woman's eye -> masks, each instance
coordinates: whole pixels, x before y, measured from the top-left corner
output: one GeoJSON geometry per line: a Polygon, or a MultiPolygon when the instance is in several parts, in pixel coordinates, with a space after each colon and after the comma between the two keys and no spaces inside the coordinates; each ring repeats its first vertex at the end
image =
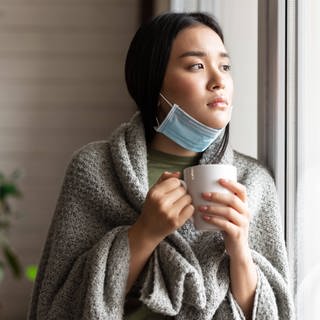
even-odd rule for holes
{"type": "Polygon", "coordinates": [[[204,69],[204,67],[202,63],[196,63],[198,64],[193,64],[190,68],[190,69],[195,70],[204,69]]]}
{"type": "Polygon", "coordinates": [[[231,65],[227,64],[223,65],[222,66],[223,71],[231,71],[231,65]]]}

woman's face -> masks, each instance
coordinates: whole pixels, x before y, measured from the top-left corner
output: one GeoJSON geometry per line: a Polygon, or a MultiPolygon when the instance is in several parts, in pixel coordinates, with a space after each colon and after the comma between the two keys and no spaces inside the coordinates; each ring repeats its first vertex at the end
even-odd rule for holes
{"type": "MultiPolygon", "coordinates": [[[[230,60],[226,50],[218,34],[208,27],[203,25],[195,25],[187,28],[179,32],[173,43],[165,75],[161,92],[171,103],[176,103],[185,111],[193,117],[204,124],[213,128],[223,128],[230,122],[233,91],[233,82],[230,71],[230,60]]],[[[163,118],[171,109],[169,105],[160,97],[160,118],[163,118]]]]}

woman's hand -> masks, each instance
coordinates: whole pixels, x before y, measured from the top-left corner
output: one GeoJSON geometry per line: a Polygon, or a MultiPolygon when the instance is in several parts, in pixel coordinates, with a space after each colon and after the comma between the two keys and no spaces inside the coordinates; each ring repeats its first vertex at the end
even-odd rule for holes
{"type": "Polygon", "coordinates": [[[128,236],[130,248],[130,264],[127,282],[127,293],[135,281],[152,253],[158,244],[168,235],[183,225],[193,214],[194,208],[191,204],[191,198],[186,192],[185,188],[181,186],[180,178],[180,173],[174,173],[164,172],[154,186],[149,190],[141,213],[135,224],[130,227],[128,231],[128,236]]]}
{"type": "Polygon", "coordinates": [[[212,206],[204,206],[200,207],[200,211],[204,213],[203,217],[206,222],[214,224],[223,231],[225,240],[225,247],[230,257],[230,272],[231,292],[244,313],[247,319],[251,319],[254,299],[257,282],[257,272],[251,254],[248,243],[248,237],[249,225],[251,217],[247,204],[247,197],[246,188],[239,183],[222,179],[218,182],[230,191],[230,194],[218,193],[203,193],[203,198],[208,201],[212,201],[218,203],[223,206],[218,207],[212,206]]]}
{"type": "Polygon", "coordinates": [[[240,183],[228,180],[220,179],[219,182],[222,186],[232,192],[230,193],[212,193],[208,192],[201,194],[205,200],[214,202],[219,204],[222,206],[202,206],[198,209],[203,213],[203,219],[208,223],[214,224],[223,231],[225,239],[225,247],[230,257],[245,259],[247,259],[250,252],[248,242],[248,236],[249,224],[251,217],[247,204],[247,197],[246,188],[240,183]]]}
{"type": "Polygon", "coordinates": [[[136,223],[136,224],[141,226],[145,235],[159,242],[167,236],[182,226],[192,215],[194,211],[194,208],[191,204],[192,200],[179,180],[180,174],[179,172],[172,173],[168,172],[164,172],[156,183],[151,188],[148,193],[141,213],[136,223]]]}

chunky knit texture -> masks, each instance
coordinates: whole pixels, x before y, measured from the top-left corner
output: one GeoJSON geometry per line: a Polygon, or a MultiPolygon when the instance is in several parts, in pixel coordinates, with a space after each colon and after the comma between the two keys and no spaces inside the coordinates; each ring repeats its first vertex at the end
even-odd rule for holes
{"type": "MultiPolygon", "coordinates": [[[[80,319],[111,320],[122,319],[125,299],[125,291],[130,255],[127,233],[128,227],[136,221],[148,191],[147,162],[147,152],[142,123],[138,113],[130,122],[119,127],[108,141],[92,143],[83,148],[75,154],[68,168],[43,253],[34,290],[29,319],[48,320],[80,319]]],[[[230,290],[229,269],[229,257],[225,254],[222,234],[218,232],[197,232],[189,221],[182,228],[169,236],[157,246],[139,280],[142,286],[140,300],[151,310],[185,320],[200,319],[245,319],[230,290]]],[[[253,258],[257,266],[258,282],[254,303],[253,319],[288,320],[293,318],[293,306],[288,287],[288,267],[285,247],[280,224],[276,192],[271,176],[257,161],[233,151],[228,147],[221,162],[235,165],[238,170],[238,181],[247,186],[248,204],[253,216],[250,226],[249,240],[253,258]]],[[[211,145],[203,155],[199,163],[215,163],[216,145],[211,145]]]]}

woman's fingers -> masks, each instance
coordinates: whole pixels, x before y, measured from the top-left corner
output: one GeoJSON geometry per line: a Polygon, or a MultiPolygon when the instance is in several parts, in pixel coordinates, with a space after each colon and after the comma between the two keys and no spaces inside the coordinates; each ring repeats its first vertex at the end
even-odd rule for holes
{"type": "Polygon", "coordinates": [[[223,219],[224,221],[228,221],[238,226],[241,226],[246,224],[247,218],[232,208],[227,206],[203,206],[199,207],[199,212],[202,212],[204,220],[207,220],[212,221],[216,219],[214,218],[223,219]]]}
{"type": "Polygon", "coordinates": [[[163,211],[167,211],[173,208],[172,213],[176,210],[181,210],[184,206],[185,205],[191,203],[191,198],[190,196],[186,194],[186,190],[180,185],[176,185],[178,186],[164,193],[161,193],[161,195],[154,194],[153,196],[154,200],[158,202],[159,208],[165,210],[163,211]],[[182,197],[184,201],[178,201],[182,199],[182,197]],[[190,199],[187,203],[186,199],[190,199]]]}
{"type": "Polygon", "coordinates": [[[158,184],[168,179],[169,178],[179,178],[181,175],[181,173],[177,171],[178,172],[170,172],[166,171],[164,172],[163,172],[157,181],[156,184],[158,184]]]}
{"type": "Polygon", "coordinates": [[[182,186],[181,181],[177,178],[181,176],[179,172],[164,172],[154,186],[149,190],[148,198],[157,205],[159,213],[164,215],[171,220],[171,218],[180,220],[180,215],[186,214],[187,218],[185,220],[191,216],[194,210],[193,206],[184,211],[183,210],[190,205],[192,201],[191,196],[187,193],[186,189],[182,186]]]}
{"type": "Polygon", "coordinates": [[[164,172],[157,182],[151,188],[148,193],[138,220],[139,222],[145,229],[151,238],[158,238],[162,239],[182,226],[185,222],[193,213],[194,209],[191,203],[191,197],[186,193],[186,189],[181,185],[181,181],[179,180],[180,174],[178,173],[174,173],[164,172]]]}
{"type": "Polygon", "coordinates": [[[237,195],[229,193],[218,193],[214,192],[210,193],[211,192],[207,192],[202,194],[204,199],[208,201],[223,205],[232,208],[241,214],[248,215],[249,217],[249,212],[246,203],[241,200],[237,195]]]}
{"type": "Polygon", "coordinates": [[[155,192],[160,195],[167,193],[169,193],[173,190],[181,186],[181,181],[179,180],[180,174],[180,172],[172,172],[174,173],[168,172],[164,172],[159,178],[157,182],[150,188],[149,192],[155,192]]]}
{"type": "Polygon", "coordinates": [[[219,181],[220,185],[221,185],[227,189],[231,192],[239,197],[242,201],[246,203],[247,201],[247,194],[246,187],[238,182],[230,180],[220,179],[219,181]]]}
{"type": "Polygon", "coordinates": [[[192,199],[190,195],[186,193],[182,196],[184,197],[179,198],[174,204],[179,212],[180,212],[180,215],[181,219],[185,221],[190,218],[193,214],[195,209],[193,205],[192,204],[192,199]]]}
{"type": "Polygon", "coordinates": [[[205,214],[204,216],[203,214],[203,219],[208,223],[210,223],[214,225],[228,234],[232,234],[236,235],[237,232],[239,232],[239,226],[221,216],[213,215],[209,215],[205,214]]]}
{"type": "Polygon", "coordinates": [[[228,234],[233,234],[236,238],[239,231],[241,234],[241,229],[246,230],[248,229],[249,222],[251,218],[251,214],[247,206],[247,196],[246,189],[241,183],[220,179],[219,183],[231,192],[227,193],[211,192],[206,192],[202,194],[204,199],[212,203],[212,205],[200,206],[199,210],[203,215],[203,219],[207,222],[215,225],[228,234]]]}

